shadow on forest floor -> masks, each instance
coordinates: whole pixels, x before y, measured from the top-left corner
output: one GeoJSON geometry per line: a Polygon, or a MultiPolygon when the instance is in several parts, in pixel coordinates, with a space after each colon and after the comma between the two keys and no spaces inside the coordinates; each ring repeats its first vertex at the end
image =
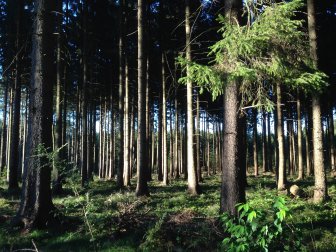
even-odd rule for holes
{"type": "MultiPolygon", "coordinates": [[[[223,237],[223,230],[218,220],[220,192],[220,176],[205,177],[201,185],[202,193],[198,196],[191,196],[187,194],[186,180],[179,179],[166,186],[154,180],[149,183],[150,197],[135,198],[135,180],[129,188],[117,189],[115,181],[95,180],[82,190],[78,181],[64,186],[64,192],[53,199],[58,210],[62,225],[48,230],[38,230],[25,234],[11,229],[9,224],[11,216],[17,211],[20,194],[8,194],[5,189],[0,190],[0,251],[8,251],[18,249],[33,249],[35,244],[40,251],[136,251],[140,250],[153,251],[216,251],[223,237]]],[[[287,197],[287,204],[292,213],[288,220],[302,230],[303,239],[312,251],[336,251],[336,185],[335,180],[329,180],[329,193],[332,199],[326,203],[315,205],[304,199],[287,197]]],[[[252,207],[258,209],[269,209],[272,201],[277,195],[274,176],[268,175],[258,177],[248,176],[247,199],[252,207]]],[[[313,184],[313,178],[302,181],[296,181],[290,178],[290,183],[294,183],[307,192],[311,192],[313,184]]]]}

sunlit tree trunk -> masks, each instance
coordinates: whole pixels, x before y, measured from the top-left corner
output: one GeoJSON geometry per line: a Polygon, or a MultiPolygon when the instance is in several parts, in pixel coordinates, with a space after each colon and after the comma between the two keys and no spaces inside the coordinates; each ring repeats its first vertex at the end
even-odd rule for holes
{"type": "Polygon", "coordinates": [[[123,90],[124,88],[125,74],[125,70],[124,40],[124,7],[125,1],[121,0],[120,2],[119,27],[120,31],[119,32],[119,87],[118,94],[119,100],[118,107],[119,137],[119,152],[118,156],[117,179],[117,185],[119,188],[123,186],[123,167],[124,169],[123,160],[124,156],[123,152],[124,148],[124,117],[123,119],[124,109],[123,107],[124,103],[124,94],[123,90]]]}
{"type": "Polygon", "coordinates": [[[333,173],[336,169],[335,162],[336,161],[335,159],[336,155],[335,157],[336,152],[335,154],[334,138],[335,140],[334,133],[334,123],[333,112],[333,108],[334,107],[330,106],[329,111],[329,132],[330,154],[330,168],[333,173]]]}
{"type": "Polygon", "coordinates": [[[62,98],[63,94],[62,79],[63,72],[62,71],[62,60],[61,49],[62,41],[61,37],[62,29],[62,21],[63,17],[62,12],[62,0],[57,0],[57,37],[56,60],[56,68],[57,66],[56,73],[56,114],[55,137],[55,148],[56,152],[55,159],[52,172],[53,178],[53,189],[52,187],[54,193],[58,194],[62,191],[62,187],[60,170],[59,164],[63,158],[62,156],[63,150],[59,149],[62,147],[62,130],[63,122],[62,113],[63,103],[62,98]]]}
{"type": "Polygon", "coordinates": [[[138,131],[137,158],[137,181],[136,196],[140,196],[149,195],[149,192],[147,184],[146,171],[146,163],[145,163],[147,154],[146,141],[145,143],[146,137],[145,111],[145,97],[144,99],[145,91],[145,81],[146,83],[145,75],[146,61],[145,63],[144,42],[145,40],[144,35],[145,13],[145,0],[138,0],[138,128],[137,126],[138,131]]]}
{"type": "Polygon", "coordinates": [[[267,161],[268,163],[267,142],[267,131],[266,127],[267,123],[267,116],[266,112],[263,112],[262,115],[262,153],[263,161],[262,163],[263,167],[263,171],[264,173],[268,171],[268,166],[267,161]]]}
{"type": "Polygon", "coordinates": [[[162,150],[162,154],[163,180],[163,185],[167,185],[168,183],[168,175],[167,148],[167,110],[166,101],[167,103],[166,94],[166,86],[165,65],[165,59],[164,52],[162,52],[161,64],[162,72],[161,71],[162,77],[162,150]]]}
{"type": "Polygon", "coordinates": [[[125,67],[125,89],[124,110],[124,159],[124,163],[123,161],[124,167],[123,169],[124,173],[124,185],[126,186],[130,186],[130,137],[129,130],[130,132],[129,117],[129,87],[128,66],[128,62],[126,62],[125,67]]]}
{"type": "Polygon", "coordinates": [[[253,111],[253,149],[254,171],[254,175],[257,176],[259,175],[258,158],[258,143],[257,136],[258,138],[257,129],[257,111],[253,111]]]}
{"type": "Polygon", "coordinates": [[[283,124],[282,107],[281,109],[282,103],[281,84],[277,82],[276,86],[277,104],[276,102],[277,116],[277,134],[278,154],[278,185],[277,183],[278,190],[284,190],[286,185],[286,175],[285,162],[284,137],[283,128],[283,124]]]}
{"type": "MultiPolygon", "coordinates": [[[[188,182],[188,192],[193,195],[197,195],[199,192],[197,177],[194,161],[194,143],[193,139],[194,135],[194,129],[193,106],[193,88],[192,84],[189,79],[187,82],[187,126],[186,124],[187,132],[187,160],[188,182]]],[[[191,37],[190,14],[190,4],[189,0],[185,0],[185,19],[186,41],[186,57],[188,61],[191,61],[191,37]]],[[[189,74],[189,68],[187,65],[187,77],[189,74]]]]}
{"type": "Polygon", "coordinates": [[[298,152],[298,180],[302,180],[304,177],[303,158],[303,150],[302,145],[303,147],[302,138],[302,130],[301,111],[301,101],[299,96],[299,92],[298,91],[297,104],[297,122],[298,120],[297,126],[298,152]]]}
{"type": "MultiPolygon", "coordinates": [[[[323,201],[327,198],[327,187],[323,153],[323,137],[321,117],[321,109],[320,98],[318,94],[313,94],[312,99],[312,106],[313,128],[313,148],[314,170],[315,183],[314,196],[313,198],[316,203],[323,201]]],[[[318,66],[317,45],[316,25],[315,18],[315,0],[307,0],[308,26],[309,39],[310,47],[310,56],[314,62],[315,66],[318,66]]]]}

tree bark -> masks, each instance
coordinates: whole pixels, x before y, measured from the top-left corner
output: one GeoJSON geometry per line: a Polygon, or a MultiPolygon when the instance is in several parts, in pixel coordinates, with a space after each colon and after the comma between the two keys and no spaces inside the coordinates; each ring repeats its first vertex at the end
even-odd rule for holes
{"type": "Polygon", "coordinates": [[[51,1],[40,0],[35,2],[35,8],[36,18],[34,25],[32,40],[32,76],[30,89],[29,128],[27,143],[27,153],[25,163],[21,201],[15,222],[24,224],[24,228],[28,229],[36,227],[43,227],[50,223],[49,221],[52,217],[52,211],[54,208],[52,201],[50,184],[51,180],[51,165],[44,152],[50,152],[52,145],[52,107],[53,103],[52,80],[53,47],[52,49],[53,41],[52,32],[53,23],[52,12],[54,9],[51,1]]]}
{"type": "MultiPolygon", "coordinates": [[[[195,167],[194,162],[194,139],[193,141],[194,133],[194,129],[193,106],[193,85],[189,79],[187,82],[187,140],[187,161],[188,183],[188,191],[191,195],[195,195],[199,194],[199,189],[195,167]]],[[[190,14],[190,4],[189,0],[185,0],[185,20],[186,42],[186,57],[188,61],[191,61],[191,37],[190,14]]],[[[189,74],[189,68],[187,65],[187,77],[189,74]]]]}
{"type": "Polygon", "coordinates": [[[19,145],[20,141],[19,137],[20,127],[20,114],[21,92],[21,60],[22,54],[20,53],[21,49],[21,29],[22,15],[24,4],[22,0],[19,0],[17,5],[16,24],[16,41],[15,46],[17,53],[15,60],[15,67],[16,69],[13,92],[12,119],[10,137],[9,153],[8,172],[9,170],[8,185],[8,190],[14,190],[18,188],[18,181],[19,159],[19,145]]]}
{"type": "Polygon", "coordinates": [[[145,75],[146,61],[145,63],[144,43],[145,39],[144,36],[145,14],[145,0],[138,0],[138,128],[137,126],[138,132],[137,157],[137,179],[136,196],[148,196],[149,194],[146,175],[146,162],[145,164],[147,153],[146,140],[145,103],[144,94],[145,96],[145,84],[146,80],[145,75]]]}
{"type": "Polygon", "coordinates": [[[302,145],[303,147],[302,138],[302,130],[301,111],[301,101],[299,95],[300,95],[298,91],[297,104],[297,118],[298,122],[297,126],[298,152],[298,180],[302,180],[304,177],[303,158],[303,150],[302,145]]]}
{"type": "Polygon", "coordinates": [[[282,99],[281,88],[280,83],[277,83],[276,86],[277,104],[276,102],[277,112],[277,132],[278,152],[278,184],[277,186],[278,190],[284,190],[286,185],[286,174],[285,161],[285,157],[283,129],[283,124],[282,107],[281,109],[282,103],[282,99]]]}
{"type": "MultiPolygon", "coordinates": [[[[321,107],[319,94],[313,94],[312,99],[312,106],[313,128],[313,150],[314,168],[315,186],[313,199],[316,204],[327,199],[327,187],[325,169],[324,165],[323,148],[323,135],[321,117],[321,107]]],[[[307,0],[308,26],[309,39],[310,47],[310,55],[316,67],[318,67],[317,44],[316,24],[315,19],[315,0],[307,0]]]]}

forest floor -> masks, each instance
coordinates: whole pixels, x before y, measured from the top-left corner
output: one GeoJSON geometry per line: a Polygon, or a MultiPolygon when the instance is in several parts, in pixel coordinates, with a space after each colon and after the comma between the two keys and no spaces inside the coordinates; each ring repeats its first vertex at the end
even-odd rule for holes
{"type": "MultiPolygon", "coordinates": [[[[150,189],[151,197],[137,199],[134,194],[134,185],[127,189],[117,191],[115,182],[94,180],[87,189],[81,189],[79,178],[73,178],[67,182],[63,195],[54,197],[54,202],[61,225],[50,227],[46,230],[38,230],[27,233],[12,229],[10,225],[11,218],[15,213],[19,204],[19,194],[10,195],[6,194],[5,185],[0,188],[0,251],[23,251],[23,249],[33,249],[29,251],[177,251],[215,251],[220,250],[220,244],[224,236],[222,224],[218,220],[220,192],[220,177],[216,176],[206,177],[201,185],[202,193],[199,197],[189,196],[186,191],[186,182],[181,179],[173,182],[165,187],[154,181],[150,182],[150,189]]],[[[302,241],[308,251],[336,251],[336,179],[329,179],[329,194],[331,198],[328,202],[318,205],[312,204],[308,198],[313,192],[313,179],[309,178],[304,181],[295,183],[305,192],[306,198],[296,198],[286,197],[286,202],[291,214],[285,220],[301,230],[302,241]]],[[[259,209],[266,209],[271,207],[277,194],[274,181],[274,176],[262,176],[256,177],[248,177],[247,199],[252,208],[259,209]]]]}

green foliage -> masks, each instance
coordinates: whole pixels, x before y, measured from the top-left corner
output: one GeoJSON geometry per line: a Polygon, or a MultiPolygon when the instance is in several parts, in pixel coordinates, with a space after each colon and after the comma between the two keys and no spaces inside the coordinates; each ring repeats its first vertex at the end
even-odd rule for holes
{"type": "Polygon", "coordinates": [[[242,96],[242,105],[248,104],[270,110],[274,107],[270,95],[274,83],[283,83],[292,88],[299,88],[306,92],[312,92],[321,91],[327,84],[327,76],[318,70],[310,58],[308,37],[304,28],[304,20],[298,20],[295,15],[303,5],[303,0],[295,0],[268,5],[264,4],[253,23],[249,23],[243,26],[229,20],[223,16],[219,16],[218,20],[223,27],[219,30],[223,38],[209,48],[209,56],[213,59],[210,66],[199,64],[195,62],[189,62],[181,57],[177,59],[178,63],[187,70],[187,77],[182,77],[179,81],[184,84],[188,80],[192,81],[211,92],[214,98],[223,93],[226,84],[234,82],[240,85],[240,92],[242,96]]]}
{"type": "Polygon", "coordinates": [[[167,218],[167,214],[163,214],[161,218],[156,222],[154,226],[149,229],[148,230],[145,235],[145,240],[139,247],[141,251],[164,251],[166,247],[165,248],[165,244],[162,244],[163,240],[162,239],[163,233],[162,226],[167,218]]]}
{"type": "Polygon", "coordinates": [[[267,220],[268,212],[264,210],[254,210],[248,203],[244,204],[238,204],[237,209],[239,214],[237,218],[233,218],[226,214],[221,215],[221,221],[223,222],[225,231],[230,235],[222,241],[222,248],[226,251],[232,252],[247,251],[303,251],[304,247],[301,242],[301,238],[299,236],[299,230],[292,227],[285,223],[285,219],[288,215],[289,211],[284,198],[277,197],[273,205],[273,220],[267,220]]]}

